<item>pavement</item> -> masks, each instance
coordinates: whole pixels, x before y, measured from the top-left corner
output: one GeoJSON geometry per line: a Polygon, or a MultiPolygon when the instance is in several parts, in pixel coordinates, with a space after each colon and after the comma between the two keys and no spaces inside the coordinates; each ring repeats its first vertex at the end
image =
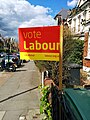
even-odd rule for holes
{"type": "MultiPolygon", "coordinates": [[[[44,118],[42,117],[44,116],[40,115],[40,111],[39,107],[34,107],[36,108],[31,108],[29,109],[24,113],[20,115],[18,120],[41,120],[44,118]]],[[[0,72],[0,87],[1,87],[6,83],[9,78],[13,76],[14,73],[10,72],[12,73],[10,73],[3,71],[4,72],[0,72]]],[[[0,120],[4,120],[3,119],[6,113],[6,111],[2,110],[0,112],[0,120]]],[[[37,100],[39,97],[39,101],[41,96],[40,95],[39,89],[35,89],[36,92],[38,97],[37,100]]],[[[39,103],[40,105],[40,100],[39,103]]],[[[21,69],[23,69],[22,67],[21,69]]],[[[40,77],[40,76],[39,75],[39,77],[40,77]]]]}
{"type": "Polygon", "coordinates": [[[29,110],[26,115],[24,115],[20,116],[19,120],[42,120],[43,119],[43,115],[40,115],[40,109],[32,109],[34,110],[29,110]]]}
{"type": "MultiPolygon", "coordinates": [[[[0,87],[4,85],[8,78],[11,77],[12,73],[8,74],[7,72],[3,71],[1,72],[0,73],[0,87]]],[[[6,111],[0,111],[0,120],[3,120],[4,114],[5,116],[6,111]]]]}
{"type": "Polygon", "coordinates": [[[0,73],[0,87],[4,85],[9,78],[13,75],[13,72],[8,72],[10,73],[3,71],[1,72],[0,73]]]}
{"type": "Polygon", "coordinates": [[[0,111],[0,120],[2,120],[4,115],[5,115],[5,111],[0,111]]]}
{"type": "MultiPolygon", "coordinates": [[[[40,108],[39,107],[35,108],[37,107],[33,108],[29,110],[28,110],[26,114],[22,114],[19,119],[20,120],[41,120],[45,117],[41,114],[40,113],[40,108]]],[[[39,91],[40,90],[36,89],[38,96],[37,100],[39,97],[39,100],[41,96],[39,91]]],[[[40,104],[40,103],[39,102],[39,104],[40,104]]]]}

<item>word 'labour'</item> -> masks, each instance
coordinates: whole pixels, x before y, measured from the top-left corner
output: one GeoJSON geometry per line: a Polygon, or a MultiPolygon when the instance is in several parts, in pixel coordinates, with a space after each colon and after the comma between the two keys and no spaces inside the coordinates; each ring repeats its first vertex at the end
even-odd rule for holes
{"type": "Polygon", "coordinates": [[[60,43],[56,42],[52,42],[54,43],[50,42],[49,43],[45,42],[41,43],[36,40],[34,43],[28,43],[28,46],[27,43],[28,42],[24,41],[24,50],[53,50],[58,51],[60,47],[60,43]]]}

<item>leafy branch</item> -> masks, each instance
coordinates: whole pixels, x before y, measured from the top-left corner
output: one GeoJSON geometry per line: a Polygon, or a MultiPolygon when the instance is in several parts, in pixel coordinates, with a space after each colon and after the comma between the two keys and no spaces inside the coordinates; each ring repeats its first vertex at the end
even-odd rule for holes
{"type": "Polygon", "coordinates": [[[51,110],[52,110],[51,106],[48,99],[50,91],[50,87],[48,86],[44,86],[43,88],[39,87],[39,88],[41,92],[42,98],[41,96],[40,102],[41,100],[40,109],[40,114],[43,114],[44,116],[43,120],[52,120],[51,110]]]}

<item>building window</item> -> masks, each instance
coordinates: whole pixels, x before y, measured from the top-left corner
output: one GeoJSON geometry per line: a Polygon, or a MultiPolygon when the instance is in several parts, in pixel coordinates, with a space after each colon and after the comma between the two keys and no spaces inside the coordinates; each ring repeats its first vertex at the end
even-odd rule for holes
{"type": "Polygon", "coordinates": [[[78,19],[78,33],[80,30],[80,26],[81,16],[79,16],[78,19]]]}
{"type": "Polygon", "coordinates": [[[85,21],[86,19],[86,11],[85,10],[83,14],[85,21]]]}
{"type": "Polygon", "coordinates": [[[74,19],[74,23],[73,32],[77,31],[76,30],[76,19],[74,19]]]}

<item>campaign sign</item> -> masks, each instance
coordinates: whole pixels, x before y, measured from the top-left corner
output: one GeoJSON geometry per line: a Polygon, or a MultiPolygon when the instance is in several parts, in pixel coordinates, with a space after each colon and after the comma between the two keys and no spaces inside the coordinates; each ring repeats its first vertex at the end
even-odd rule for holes
{"type": "Polygon", "coordinates": [[[60,30],[61,32],[60,26],[48,26],[44,27],[38,27],[24,28],[20,28],[18,29],[19,35],[19,43],[20,53],[20,57],[21,59],[32,60],[42,60],[55,61],[59,61],[60,45],[60,35],[61,37],[60,30]]]}

